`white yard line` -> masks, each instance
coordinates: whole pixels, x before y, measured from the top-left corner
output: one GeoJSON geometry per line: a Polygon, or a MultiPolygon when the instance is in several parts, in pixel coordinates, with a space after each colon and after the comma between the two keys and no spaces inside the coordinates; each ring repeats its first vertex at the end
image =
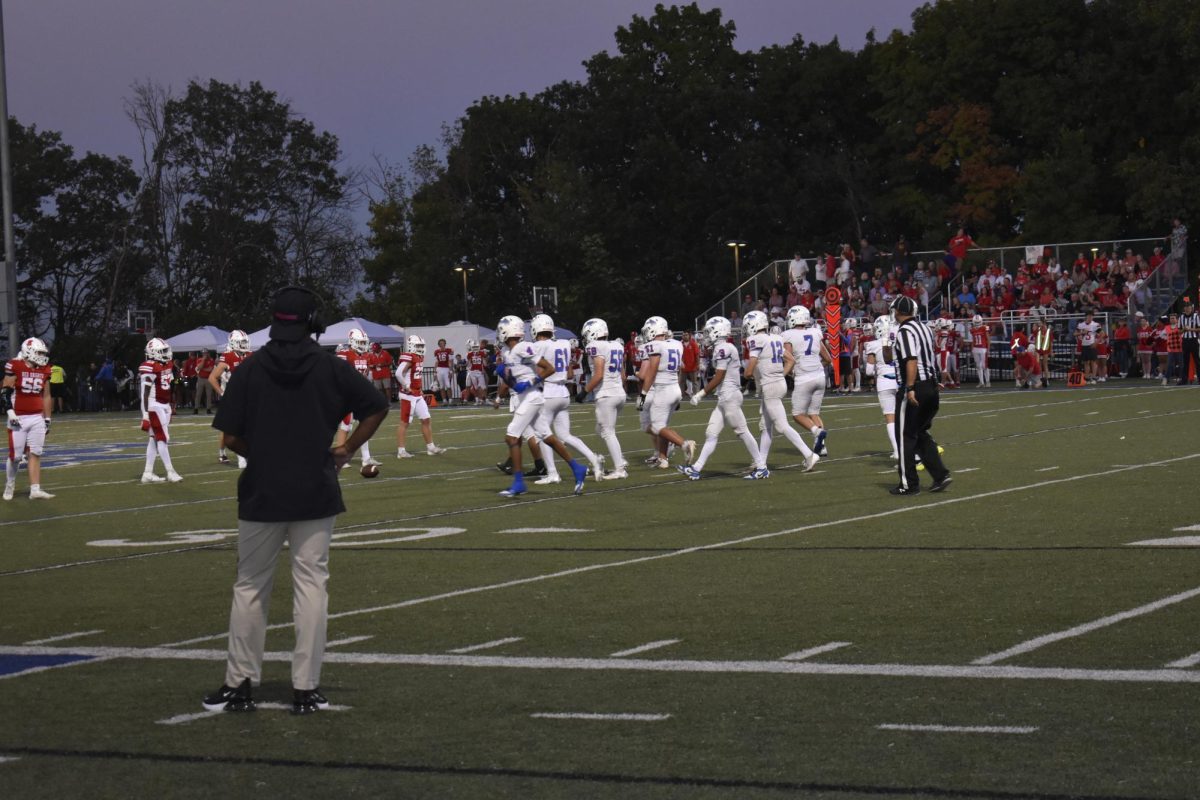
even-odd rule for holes
{"type": "Polygon", "coordinates": [[[971,472],[980,470],[980,468],[974,467],[969,468],[963,468],[954,470],[953,473],[956,474],[971,472]]]}
{"type": "Polygon", "coordinates": [[[20,757],[4,756],[0,756],[0,764],[14,762],[20,760],[20,757]]]}
{"type": "Polygon", "coordinates": [[[1042,412],[1044,413],[1035,414],[1034,417],[1043,417],[1048,416],[1048,413],[1042,412]]]}
{"type": "Polygon", "coordinates": [[[1028,726],[954,726],[930,724],[908,724],[886,723],[875,726],[880,730],[926,732],[949,733],[1006,734],[1028,734],[1036,732],[1040,728],[1028,726]]]}
{"type": "Polygon", "coordinates": [[[642,653],[679,643],[682,639],[669,639],[654,641],[632,648],[612,653],[609,658],[619,658],[642,653]]]}
{"type": "Polygon", "coordinates": [[[989,665],[1021,655],[1062,640],[1079,636],[1101,629],[1125,620],[1135,618],[1190,599],[1200,596],[1200,587],[1178,593],[1144,605],[1057,632],[1046,634],[1018,644],[1005,650],[975,659],[971,664],[980,665],[989,665]]]}
{"type": "Polygon", "coordinates": [[[852,642],[831,642],[826,644],[806,649],[783,656],[780,660],[793,662],[805,660],[814,656],[849,646],[852,642]]]}
{"type": "Polygon", "coordinates": [[[46,644],[94,635],[105,632],[102,629],[97,629],[63,634],[36,640],[31,640],[24,643],[28,645],[37,645],[46,644]]]}
{"type": "Polygon", "coordinates": [[[556,527],[526,527],[522,528],[509,528],[495,531],[500,534],[508,534],[515,533],[519,534],[528,533],[585,533],[592,532],[593,529],[556,527]]]}
{"type": "Polygon", "coordinates": [[[446,651],[452,654],[464,654],[499,647],[508,644],[522,641],[524,637],[509,637],[446,651]]]}
{"type": "MultiPolygon", "coordinates": [[[[443,654],[353,653],[334,651],[326,653],[325,663],[360,665],[427,666],[462,668],[675,673],[852,676],[906,678],[1021,680],[1138,683],[1200,684],[1200,671],[1181,669],[1099,669],[966,665],[958,664],[834,663],[817,661],[697,660],[614,658],[517,657],[443,654]]],[[[100,647],[0,646],[0,655],[28,655],[69,653],[95,656],[89,663],[113,659],[196,661],[223,663],[228,657],[225,649],[188,650],[168,648],[100,647]]],[[[294,655],[289,651],[266,651],[265,662],[288,664],[294,655]]]]}
{"type": "Polygon", "coordinates": [[[1200,665],[1200,652],[1198,652],[1181,659],[1169,663],[1164,666],[1167,668],[1191,668],[1200,665]]]}
{"type": "Polygon", "coordinates": [[[1127,546],[1160,547],[1200,547],[1200,536],[1181,536],[1137,541],[1126,544],[1127,546]]]}
{"type": "Polygon", "coordinates": [[[1057,470],[1061,467],[1058,466],[1049,466],[1051,467],[1040,468],[1035,470],[1035,472],[1045,472],[1057,470]]]}
{"type": "Polygon", "coordinates": [[[1095,411],[1091,412],[1086,412],[1085,415],[1087,416],[1096,415],[1097,415],[1101,412],[1095,411]]]}
{"type": "MultiPolygon", "coordinates": [[[[1165,460],[1048,480],[969,495],[958,496],[932,502],[897,505],[884,511],[826,521],[661,553],[616,561],[599,563],[495,583],[475,586],[381,605],[351,610],[328,615],[329,620],[395,610],[450,599],[526,585],[603,570],[641,564],[805,532],[884,518],[893,518],[901,514],[925,512],[930,509],[995,497],[1093,478],[1104,477],[1150,466],[1165,465],[1200,458],[1200,452],[1165,460]]],[[[165,647],[179,647],[228,637],[227,630],[222,632],[161,645],[165,647]]],[[[291,628],[291,621],[267,626],[267,630],[291,628]]]]}
{"type": "Polygon", "coordinates": [[[359,636],[355,636],[347,637],[326,642],[326,648],[342,646],[369,640],[375,637],[372,635],[361,635],[359,636]]]}
{"type": "MultiPolygon", "coordinates": [[[[156,721],[156,724],[165,725],[173,725],[186,724],[201,719],[218,716],[228,713],[223,710],[207,711],[187,713],[156,721]]],[[[292,706],[288,704],[273,702],[256,702],[256,710],[279,710],[290,711],[292,706]]],[[[351,710],[353,707],[342,705],[330,704],[327,708],[321,709],[320,714],[329,711],[337,712],[351,710]]]]}
{"type": "Polygon", "coordinates": [[[538,719],[569,720],[610,721],[633,721],[644,722],[663,721],[670,718],[671,714],[629,713],[604,713],[582,712],[537,712],[529,714],[531,718],[538,719]]]}

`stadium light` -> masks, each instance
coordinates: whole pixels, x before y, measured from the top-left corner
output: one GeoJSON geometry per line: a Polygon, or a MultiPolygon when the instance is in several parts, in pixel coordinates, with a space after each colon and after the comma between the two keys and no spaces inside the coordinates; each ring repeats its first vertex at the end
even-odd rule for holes
{"type": "Polygon", "coordinates": [[[733,250],[735,269],[735,291],[740,285],[740,250],[748,245],[746,242],[739,240],[729,240],[724,243],[733,250]]]}
{"type": "Polygon", "coordinates": [[[476,271],[475,268],[464,265],[453,268],[454,271],[462,273],[464,301],[464,313],[463,322],[469,321],[467,278],[468,273],[476,271]]]}

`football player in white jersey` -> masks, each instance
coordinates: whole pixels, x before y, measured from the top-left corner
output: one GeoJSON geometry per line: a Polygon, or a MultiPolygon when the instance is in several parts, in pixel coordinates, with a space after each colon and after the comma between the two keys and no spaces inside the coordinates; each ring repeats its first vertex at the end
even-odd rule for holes
{"type": "Polygon", "coordinates": [[[820,457],[827,455],[825,443],[827,433],[820,415],[826,384],[826,366],[831,363],[831,356],[824,342],[824,337],[819,327],[813,325],[811,313],[803,304],[790,308],[786,316],[788,329],[781,334],[786,352],[790,353],[795,363],[793,370],[793,391],[791,399],[791,410],[793,418],[802,428],[811,432],[814,437],[813,449],[820,457]]]}
{"type": "Polygon", "coordinates": [[[642,368],[639,403],[640,419],[643,429],[654,439],[657,456],[655,468],[669,469],[667,445],[682,447],[688,464],[695,458],[695,441],[685,440],[669,426],[670,418],[680,402],[682,394],[679,382],[679,371],[682,367],[682,347],[679,342],[670,338],[671,331],[665,319],[659,316],[652,316],[646,320],[642,330],[647,340],[642,368]]]}
{"type": "Polygon", "coordinates": [[[781,336],[767,333],[769,321],[765,313],[757,310],[746,313],[743,324],[743,333],[749,354],[748,370],[752,372],[762,397],[760,405],[762,434],[759,445],[763,462],[767,459],[774,434],[778,433],[788,439],[805,458],[805,472],[812,471],[820,457],[808,447],[788,419],[782,400],[786,392],[785,374],[793,369],[794,359],[786,350],[781,336]]]}
{"type": "Polygon", "coordinates": [[[626,400],[624,381],[625,346],[620,340],[610,341],[607,323],[603,319],[593,318],[584,323],[581,334],[586,356],[592,362],[591,377],[585,388],[585,392],[594,394],[595,402],[596,432],[607,445],[614,469],[600,478],[607,480],[623,479],[628,477],[627,466],[616,431],[616,422],[626,400]]]}
{"type": "MultiPolygon", "coordinates": [[[[590,462],[596,480],[600,480],[603,474],[603,466],[598,455],[570,431],[570,407],[572,394],[566,383],[574,374],[571,359],[572,347],[568,340],[555,338],[555,326],[552,318],[545,314],[537,314],[531,321],[531,330],[535,339],[535,348],[541,359],[551,366],[552,371],[544,376],[542,391],[544,399],[542,410],[534,427],[538,440],[545,441],[552,435],[584,457],[590,462]]],[[[553,451],[546,451],[544,456],[548,475],[534,482],[538,484],[553,484],[561,482],[553,457],[553,451]]]]}
{"type": "Polygon", "coordinates": [[[898,455],[895,431],[895,408],[898,385],[896,367],[894,362],[895,332],[891,315],[882,315],[875,320],[874,325],[875,338],[864,345],[865,374],[875,376],[877,396],[884,417],[893,460],[898,460],[898,455]]]}
{"type": "MultiPolygon", "coordinates": [[[[505,440],[509,450],[513,472],[513,482],[509,488],[500,492],[503,497],[515,497],[526,492],[521,461],[521,439],[532,433],[545,401],[541,388],[542,380],[554,372],[553,365],[546,361],[532,342],[524,341],[525,323],[521,318],[510,315],[502,318],[497,327],[498,340],[505,342],[505,349],[496,366],[497,377],[507,384],[516,398],[512,420],[506,430],[505,440]]],[[[588,469],[575,461],[555,435],[551,434],[543,439],[570,466],[575,479],[575,494],[581,494],[588,469]]]]}
{"type": "Polygon", "coordinates": [[[769,476],[765,461],[753,436],[750,432],[742,409],[743,401],[740,376],[740,350],[729,339],[732,333],[732,325],[727,318],[718,316],[708,319],[701,334],[704,346],[712,348],[712,361],[715,371],[711,380],[691,396],[690,403],[695,406],[708,394],[716,392],[717,406],[711,413],[706,430],[705,440],[699,455],[693,464],[677,468],[691,480],[699,480],[704,466],[714,451],[721,432],[727,423],[744,444],[751,458],[751,470],[746,479],[763,479],[769,476]]]}

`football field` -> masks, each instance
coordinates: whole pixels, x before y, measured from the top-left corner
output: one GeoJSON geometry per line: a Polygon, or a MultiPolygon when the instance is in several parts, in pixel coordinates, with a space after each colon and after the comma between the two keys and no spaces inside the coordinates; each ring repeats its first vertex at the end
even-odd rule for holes
{"type": "MultiPolygon", "coordinates": [[[[955,480],[947,492],[900,499],[887,494],[896,478],[875,397],[867,394],[826,398],[829,457],[805,475],[798,454],[777,437],[768,481],[742,481],[747,453],[727,429],[700,482],[641,466],[649,444],[628,404],[619,430],[631,467],[627,481],[538,486],[514,501],[496,496],[510,481],[496,470],[508,414],[488,408],[434,410],[435,439],[448,453],[396,460],[393,414],[372,443],[383,474],[370,481],[347,469],[341,480],[348,511],[338,519],[331,556],[329,645],[321,684],[334,708],[305,718],[290,715],[291,583],[285,564],[277,574],[257,713],[204,713],[200,697],[220,685],[236,552],[236,468],[218,465],[211,417],[176,416],[170,445],[181,484],[140,485],[145,443],[136,415],[67,415],[54,421],[42,484],[56,499],[31,502],[24,472],[15,498],[0,511],[0,798],[514,797],[519,798],[1195,798],[1200,788],[1200,392],[1129,381],[1076,390],[947,392],[933,431],[955,480]]],[[[712,401],[683,406],[674,421],[685,438],[702,439],[712,401]]],[[[602,453],[590,405],[574,405],[573,431],[602,453]]],[[[757,402],[747,399],[746,413],[757,432],[757,402]]],[[[422,451],[415,426],[408,447],[422,451]]]]}

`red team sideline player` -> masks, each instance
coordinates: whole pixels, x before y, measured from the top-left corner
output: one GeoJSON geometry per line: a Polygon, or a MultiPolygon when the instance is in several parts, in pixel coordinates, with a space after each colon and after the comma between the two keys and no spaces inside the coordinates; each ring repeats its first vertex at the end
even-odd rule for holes
{"type": "Polygon", "coordinates": [[[972,342],[972,355],[977,371],[977,388],[990,387],[990,369],[988,365],[988,356],[990,345],[990,326],[986,324],[982,316],[977,314],[972,318],[970,331],[972,342]]]}
{"type": "MultiPolygon", "coordinates": [[[[229,334],[226,352],[222,353],[208,379],[219,400],[224,395],[225,389],[233,372],[250,354],[250,343],[248,335],[244,331],[234,330],[229,334]]],[[[218,462],[224,464],[229,463],[225,445],[224,434],[220,432],[218,462]]],[[[244,469],[247,465],[244,457],[238,456],[238,467],[244,469]]]]}
{"type": "Polygon", "coordinates": [[[408,427],[414,417],[419,420],[428,456],[444,453],[445,449],[437,446],[433,440],[430,411],[423,392],[422,367],[426,344],[422,338],[412,334],[408,339],[408,350],[400,355],[397,360],[396,380],[399,385],[400,408],[399,421],[397,427],[397,458],[411,458],[412,454],[404,447],[408,427]]]}
{"type": "Polygon", "coordinates": [[[166,342],[159,338],[153,338],[147,344],[145,350],[146,360],[138,368],[140,402],[142,414],[141,429],[149,434],[144,471],[140,481],[145,484],[169,481],[176,484],[184,479],[174,470],[168,448],[170,420],[174,412],[171,406],[174,371],[172,349],[166,342]],[[156,456],[162,460],[167,473],[165,479],[155,474],[154,469],[156,456]]]}
{"type": "Polygon", "coordinates": [[[16,457],[28,448],[28,470],[30,478],[30,499],[53,499],[53,495],[42,490],[40,486],[40,459],[43,451],[46,434],[50,426],[52,403],[49,384],[48,348],[39,338],[29,338],[22,343],[18,357],[6,362],[3,383],[3,391],[6,397],[16,395],[7,411],[8,449],[6,464],[6,480],[3,497],[7,501],[14,497],[17,468],[16,457]]]}
{"type": "Polygon", "coordinates": [[[452,367],[454,354],[454,350],[448,347],[445,339],[438,339],[438,348],[433,352],[436,369],[437,394],[440,402],[447,403],[452,399],[454,394],[453,390],[454,384],[452,367]]]}
{"type": "MultiPolygon", "coordinates": [[[[361,330],[356,328],[349,331],[346,345],[336,350],[335,355],[347,361],[361,375],[370,383],[371,379],[370,338],[361,330]]],[[[343,446],[353,426],[353,414],[347,414],[340,424],[335,441],[338,447],[343,446]]],[[[360,449],[362,466],[380,466],[382,462],[370,457],[369,442],[364,441],[360,449]]]]}
{"type": "Polygon", "coordinates": [[[487,396],[487,383],[485,371],[487,352],[473,340],[468,340],[466,358],[468,369],[466,380],[466,387],[463,394],[464,403],[473,398],[475,406],[482,405],[487,396]]]}

